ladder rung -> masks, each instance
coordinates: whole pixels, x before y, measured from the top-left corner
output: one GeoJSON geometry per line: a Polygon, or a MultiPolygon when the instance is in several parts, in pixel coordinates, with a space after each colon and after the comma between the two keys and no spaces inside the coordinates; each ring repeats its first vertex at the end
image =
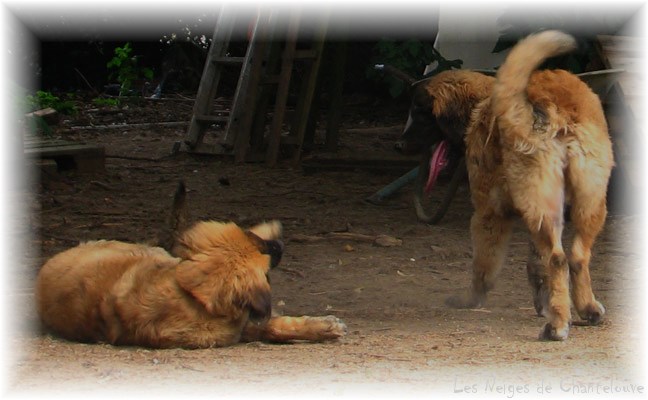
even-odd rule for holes
{"type": "Polygon", "coordinates": [[[203,115],[196,115],[196,120],[202,122],[226,122],[230,119],[229,118],[228,116],[223,116],[203,115]]]}
{"type": "Polygon", "coordinates": [[[318,54],[317,50],[296,50],[295,53],[294,58],[297,59],[313,59],[317,58],[318,54]]]}
{"type": "Polygon", "coordinates": [[[230,57],[224,56],[226,57],[217,57],[212,59],[212,62],[216,64],[231,64],[229,65],[237,64],[241,64],[245,61],[245,57],[230,57]]]}

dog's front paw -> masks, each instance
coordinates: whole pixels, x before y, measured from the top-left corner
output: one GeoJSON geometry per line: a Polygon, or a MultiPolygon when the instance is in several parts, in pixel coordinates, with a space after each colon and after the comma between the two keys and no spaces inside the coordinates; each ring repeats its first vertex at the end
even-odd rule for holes
{"type": "Polygon", "coordinates": [[[561,328],[554,327],[551,323],[547,323],[543,328],[540,333],[539,338],[540,340],[563,341],[567,339],[569,332],[569,324],[565,324],[565,326],[561,328]]]}
{"type": "Polygon", "coordinates": [[[319,340],[326,340],[337,339],[346,335],[348,330],[346,324],[336,317],[332,315],[321,317],[308,317],[308,324],[314,327],[318,334],[319,340]]]}

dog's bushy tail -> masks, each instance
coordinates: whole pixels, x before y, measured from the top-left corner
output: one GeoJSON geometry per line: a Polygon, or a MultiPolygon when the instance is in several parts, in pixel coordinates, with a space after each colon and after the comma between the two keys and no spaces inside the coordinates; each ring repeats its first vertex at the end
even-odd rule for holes
{"type": "Polygon", "coordinates": [[[492,96],[492,108],[494,116],[498,118],[498,124],[505,143],[507,142],[518,147],[523,143],[527,143],[517,150],[525,152],[534,150],[528,141],[533,125],[533,109],[527,98],[526,89],[532,73],[548,58],[566,53],[576,48],[576,41],[571,35],[555,30],[549,30],[531,35],[520,41],[511,51],[497,73],[492,96]],[[516,140],[516,136],[523,141],[516,140]]]}
{"type": "Polygon", "coordinates": [[[178,237],[187,226],[188,215],[186,204],[186,184],[181,180],[178,184],[173,200],[171,211],[167,217],[166,224],[158,235],[158,239],[156,245],[172,253],[178,237]]]}

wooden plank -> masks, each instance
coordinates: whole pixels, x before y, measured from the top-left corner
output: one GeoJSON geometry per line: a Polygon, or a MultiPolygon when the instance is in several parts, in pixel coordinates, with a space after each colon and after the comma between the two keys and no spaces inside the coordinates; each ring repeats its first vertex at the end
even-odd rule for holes
{"type": "Polygon", "coordinates": [[[70,143],[71,142],[60,140],[30,140],[26,139],[23,143],[24,147],[27,148],[49,147],[53,147],[62,145],[66,145],[70,143]]]}
{"type": "Polygon", "coordinates": [[[227,65],[240,65],[244,63],[245,59],[245,57],[239,57],[226,56],[222,57],[216,57],[211,61],[218,64],[227,65]]]}
{"type": "Polygon", "coordinates": [[[298,164],[301,159],[304,138],[314,97],[315,90],[319,74],[319,71],[322,60],[321,56],[324,46],[324,41],[326,33],[327,23],[327,19],[324,18],[314,40],[315,42],[312,50],[316,55],[309,69],[303,91],[298,103],[296,113],[296,126],[291,129],[297,138],[297,148],[293,157],[293,165],[298,164]]]}
{"type": "Polygon", "coordinates": [[[42,118],[46,123],[50,125],[54,125],[58,123],[60,118],[59,113],[55,109],[51,108],[46,108],[39,110],[35,111],[25,114],[25,118],[42,118]]]}
{"type": "Polygon", "coordinates": [[[99,172],[105,170],[105,152],[103,147],[94,145],[73,143],[73,142],[56,141],[56,145],[47,145],[45,141],[38,146],[25,148],[24,153],[25,157],[29,159],[52,159],[56,162],[58,170],[74,169],[79,172],[85,173],[92,172],[99,172]]]}
{"type": "Polygon", "coordinates": [[[282,127],[283,125],[290,82],[293,68],[293,64],[299,25],[299,11],[294,10],[290,18],[289,23],[286,44],[282,56],[282,63],[278,88],[275,103],[275,109],[271,125],[270,133],[268,139],[268,147],[266,153],[266,164],[269,166],[275,166],[278,158],[281,141],[282,127]]]}
{"type": "Polygon", "coordinates": [[[333,56],[333,70],[331,87],[329,91],[331,94],[329,106],[329,114],[326,127],[325,146],[328,151],[336,151],[338,146],[339,136],[339,129],[341,124],[342,112],[342,96],[347,59],[348,45],[345,40],[334,45],[333,56]]]}
{"type": "Polygon", "coordinates": [[[104,148],[94,145],[90,145],[70,143],[69,144],[52,147],[30,148],[25,149],[24,153],[28,156],[39,156],[43,158],[49,158],[62,156],[89,155],[104,155],[104,148]]]}
{"type": "Polygon", "coordinates": [[[225,135],[229,134],[229,128],[235,133],[234,148],[235,162],[240,163],[244,162],[249,148],[254,114],[259,111],[256,109],[259,92],[259,85],[264,65],[264,60],[273,16],[270,11],[260,13],[255,25],[246,54],[246,63],[243,68],[243,72],[240,79],[241,89],[237,94],[232,109],[232,120],[225,135]]]}

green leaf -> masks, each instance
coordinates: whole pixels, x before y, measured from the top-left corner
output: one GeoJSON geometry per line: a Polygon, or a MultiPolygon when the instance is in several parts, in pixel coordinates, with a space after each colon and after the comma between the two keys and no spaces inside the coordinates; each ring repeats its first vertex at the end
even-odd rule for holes
{"type": "Polygon", "coordinates": [[[145,78],[150,80],[153,79],[154,75],[154,73],[152,69],[148,68],[143,68],[143,74],[145,78]]]}

